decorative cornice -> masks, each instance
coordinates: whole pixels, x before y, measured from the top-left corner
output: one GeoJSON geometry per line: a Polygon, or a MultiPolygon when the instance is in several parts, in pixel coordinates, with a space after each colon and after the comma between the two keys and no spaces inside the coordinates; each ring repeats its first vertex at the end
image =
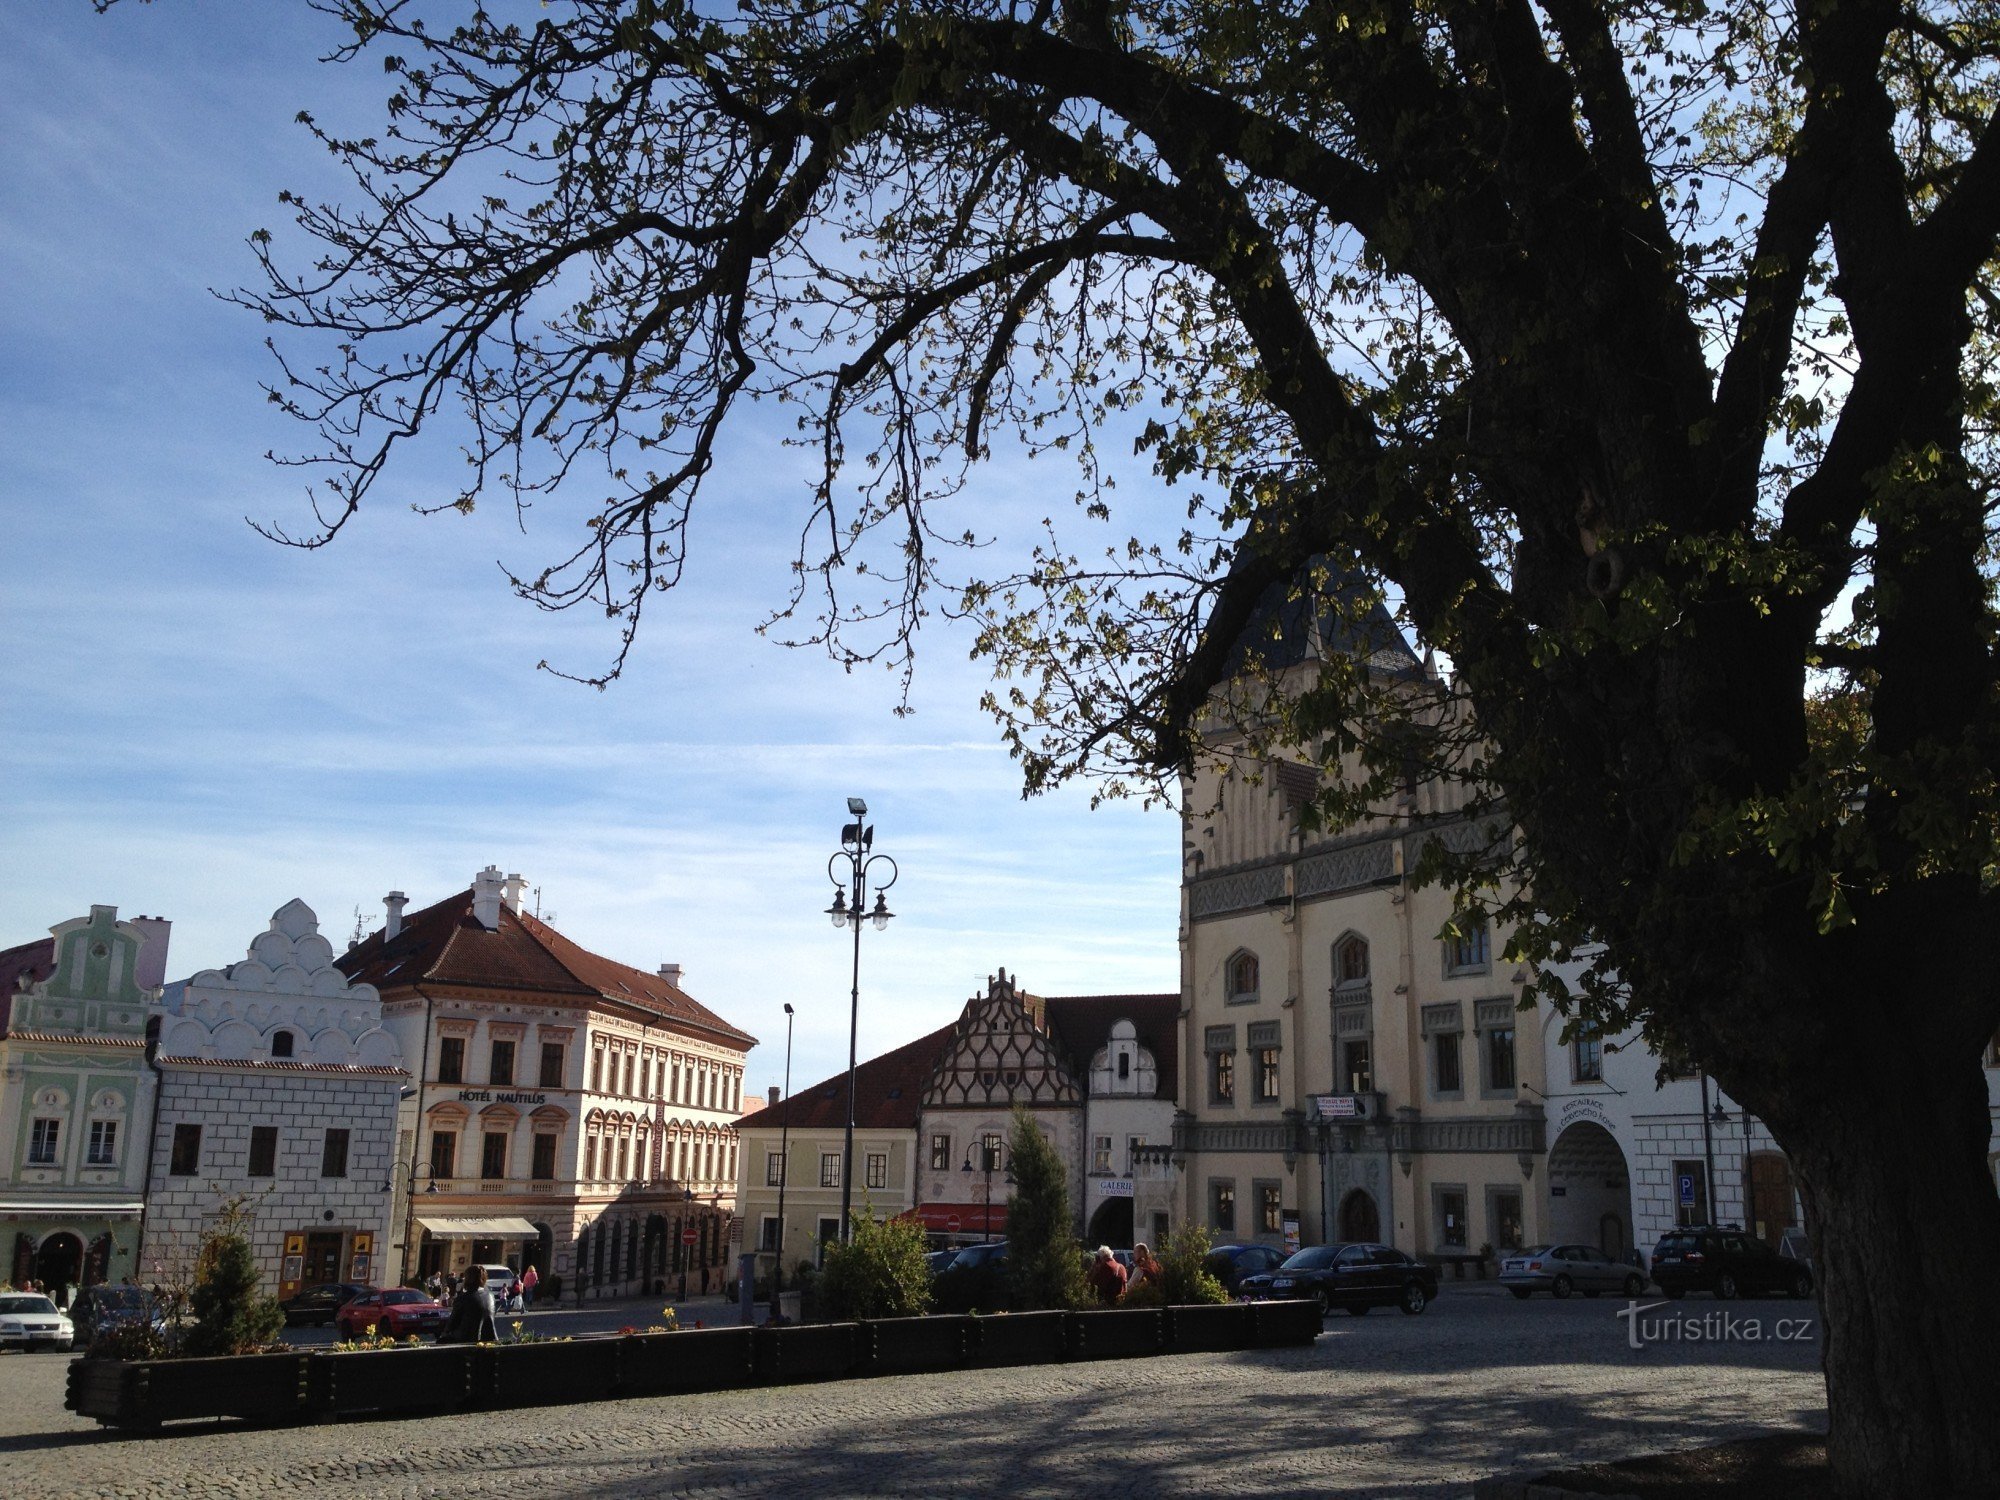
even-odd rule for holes
{"type": "Polygon", "coordinates": [[[335,1075],[408,1078],[408,1069],[386,1066],[310,1063],[288,1060],[242,1059],[215,1059],[195,1057],[162,1055],[157,1059],[161,1066],[190,1071],[207,1068],[335,1075]]]}
{"type": "Polygon", "coordinates": [[[109,1037],[29,1030],[11,1030],[1,1040],[14,1040],[48,1044],[58,1044],[120,1049],[143,1050],[146,1044],[142,1038],[109,1037]]]}

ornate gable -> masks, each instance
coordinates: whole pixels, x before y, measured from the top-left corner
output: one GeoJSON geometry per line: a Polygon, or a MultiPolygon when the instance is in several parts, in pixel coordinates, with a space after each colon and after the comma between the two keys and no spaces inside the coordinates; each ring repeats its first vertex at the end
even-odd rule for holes
{"type": "Polygon", "coordinates": [[[923,1093],[926,1109],[989,1106],[1007,1108],[1017,1104],[1029,1107],[1080,1104],[1084,1093],[1075,1074],[1041,1024],[1043,1008],[1038,998],[1022,994],[1003,969],[989,981],[988,993],[968,1000],[950,1041],[933,1070],[923,1093]]]}

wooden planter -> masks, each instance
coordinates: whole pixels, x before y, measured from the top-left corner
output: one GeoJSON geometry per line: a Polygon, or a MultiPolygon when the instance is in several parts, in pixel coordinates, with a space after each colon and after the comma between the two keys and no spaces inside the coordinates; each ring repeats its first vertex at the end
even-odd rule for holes
{"type": "Polygon", "coordinates": [[[756,1328],[738,1327],[628,1336],[622,1340],[620,1395],[645,1396],[741,1388],[756,1381],[756,1328]]]}
{"type": "Polygon", "coordinates": [[[627,1340],[616,1336],[477,1347],[473,1359],[473,1383],[476,1402],[483,1406],[502,1408],[606,1400],[617,1394],[620,1383],[621,1351],[627,1340]]]}
{"type": "Polygon", "coordinates": [[[471,1403],[474,1393],[474,1346],[451,1345],[309,1356],[306,1380],[308,1409],[314,1417],[326,1421],[342,1415],[376,1411],[423,1412],[463,1408],[471,1403]]]}
{"type": "Polygon", "coordinates": [[[1069,1358],[1069,1314],[1059,1311],[979,1316],[971,1319],[977,1337],[971,1353],[971,1364],[990,1367],[1060,1362],[1069,1358]]]}
{"type": "Polygon", "coordinates": [[[277,1354],[166,1361],[74,1360],[69,1377],[66,1406],[108,1425],[154,1427],[165,1421],[230,1417],[263,1421],[294,1421],[303,1414],[307,1355],[277,1354]]]}
{"type": "Polygon", "coordinates": [[[1179,1305],[1166,1308],[1167,1345],[1171,1352],[1180,1353],[1231,1351],[1254,1347],[1256,1313],[1250,1304],[1233,1303],[1217,1305],[1179,1305]]]}
{"type": "Polygon", "coordinates": [[[1254,1340],[1251,1347],[1266,1348],[1312,1345],[1322,1330],[1322,1316],[1317,1303],[1311,1300],[1258,1301],[1248,1305],[1254,1314],[1254,1340]]]}
{"type": "Polygon", "coordinates": [[[860,1323],[860,1374],[881,1375],[924,1372],[960,1368],[969,1363],[977,1332],[974,1319],[965,1315],[945,1315],[909,1318],[869,1320],[860,1323]]]}
{"type": "Polygon", "coordinates": [[[1165,1350],[1165,1321],[1163,1310],[1158,1308],[1102,1309],[1070,1314],[1070,1357],[1074,1359],[1118,1358],[1158,1354],[1165,1350]]]}
{"type": "Polygon", "coordinates": [[[858,1361],[858,1323],[836,1323],[812,1325],[769,1326],[756,1328],[756,1366],[758,1379],[767,1384],[842,1377],[852,1372],[858,1361]]]}

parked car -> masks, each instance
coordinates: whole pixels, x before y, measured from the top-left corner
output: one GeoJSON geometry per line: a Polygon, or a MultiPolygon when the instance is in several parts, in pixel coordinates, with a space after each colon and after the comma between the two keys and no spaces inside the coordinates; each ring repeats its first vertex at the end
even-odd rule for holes
{"type": "Polygon", "coordinates": [[[43,1347],[66,1351],[73,1347],[75,1336],[74,1324],[46,1295],[29,1293],[0,1294],[0,1348],[30,1348],[43,1347]]]}
{"type": "Polygon", "coordinates": [[[327,1326],[341,1307],[370,1290],[365,1285],[350,1283],[324,1283],[307,1287],[282,1303],[287,1323],[303,1326],[327,1326]]]}
{"type": "Polygon", "coordinates": [[[1286,1259],[1284,1252],[1269,1246],[1254,1244],[1229,1244],[1212,1247],[1204,1261],[1204,1269],[1222,1283],[1226,1292],[1233,1296],[1238,1294],[1241,1283],[1247,1276],[1275,1271],[1286,1259]]]}
{"type": "Polygon", "coordinates": [[[960,1251],[956,1248],[948,1248],[931,1252],[927,1256],[929,1268],[933,1276],[940,1274],[951,1266],[960,1251]]]}
{"type": "Polygon", "coordinates": [[[1591,1298],[1607,1291],[1621,1292],[1628,1297],[1639,1297],[1644,1291],[1646,1277],[1628,1264],[1617,1261],[1594,1247],[1574,1244],[1532,1247],[1503,1258],[1498,1281],[1523,1301],[1536,1291],[1546,1291],[1560,1300],[1578,1291],[1591,1298]]]}
{"type": "Polygon", "coordinates": [[[404,1287],[367,1291],[340,1307],[334,1315],[335,1327],[342,1337],[351,1339],[366,1333],[377,1333],[395,1338],[439,1331],[445,1324],[445,1308],[420,1291],[404,1287]]]}
{"type": "Polygon", "coordinates": [[[1246,1300],[1309,1298],[1319,1301],[1322,1313],[1336,1305],[1358,1316],[1377,1306],[1397,1306],[1407,1314],[1420,1314],[1437,1295],[1436,1270],[1391,1247],[1369,1243],[1336,1243],[1300,1249],[1273,1271],[1244,1277],[1239,1290],[1246,1300]]]}
{"type": "Polygon", "coordinates": [[[85,1288],[76,1295],[69,1310],[75,1339],[86,1347],[104,1332],[127,1322],[148,1322],[157,1326],[162,1320],[161,1312],[150,1293],[135,1285],[125,1284],[101,1284],[85,1288]]]}
{"type": "Polygon", "coordinates": [[[1006,1260],[1007,1240],[965,1246],[959,1250],[949,1266],[951,1270],[974,1270],[988,1265],[1003,1266],[1006,1260]]]}
{"type": "Polygon", "coordinates": [[[1781,1254],[1739,1228],[1704,1226],[1670,1231],[1658,1243],[1652,1261],[1652,1279],[1669,1298],[1680,1298],[1690,1291],[1710,1291],[1721,1300],[1746,1295],[1783,1293],[1799,1299],[1811,1294],[1814,1282],[1809,1266],[1781,1254]]]}
{"type": "Polygon", "coordinates": [[[513,1295],[513,1287],[518,1278],[517,1273],[509,1266],[502,1264],[484,1264],[479,1267],[486,1272],[487,1286],[495,1298],[496,1303],[513,1295]]]}

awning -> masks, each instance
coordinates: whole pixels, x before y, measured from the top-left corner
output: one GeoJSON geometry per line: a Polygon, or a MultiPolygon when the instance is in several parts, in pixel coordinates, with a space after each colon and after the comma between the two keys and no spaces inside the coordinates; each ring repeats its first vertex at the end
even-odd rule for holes
{"type": "Polygon", "coordinates": [[[78,1218],[127,1216],[137,1216],[143,1212],[143,1204],[138,1202],[101,1203],[0,1199],[0,1214],[28,1213],[62,1215],[78,1218]]]}
{"type": "Polygon", "coordinates": [[[1007,1224],[1007,1205],[1003,1202],[988,1206],[984,1204],[928,1203],[920,1204],[912,1212],[928,1231],[941,1233],[973,1233],[1004,1232],[1007,1224]]]}
{"type": "Polygon", "coordinates": [[[439,1239],[503,1239],[538,1238],[541,1231],[532,1223],[522,1218],[470,1218],[418,1217],[418,1224],[439,1239]]]}

